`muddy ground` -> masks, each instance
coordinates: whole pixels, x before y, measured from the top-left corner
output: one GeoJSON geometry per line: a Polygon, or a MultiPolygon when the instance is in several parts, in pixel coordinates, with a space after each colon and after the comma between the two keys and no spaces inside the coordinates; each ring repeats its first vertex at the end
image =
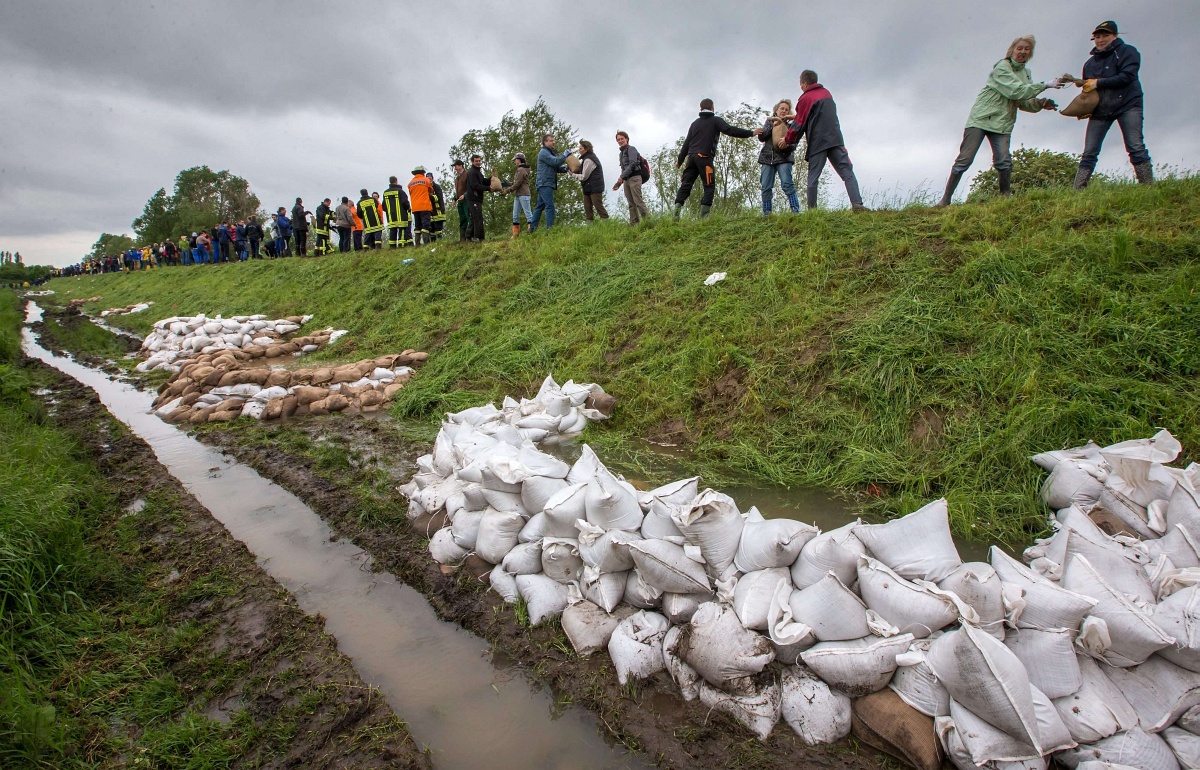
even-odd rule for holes
{"type": "MultiPolygon", "coordinates": [[[[80,442],[105,477],[121,490],[120,505],[138,517],[139,501],[152,499],[176,513],[170,518],[141,517],[138,522],[138,568],[179,589],[168,591],[163,623],[173,628],[189,622],[203,626],[210,641],[208,650],[182,650],[171,667],[193,700],[189,706],[224,724],[238,719],[238,731],[257,735],[234,766],[262,768],[429,768],[431,763],[378,692],[366,685],[322,628],[322,619],[306,616],[289,594],[256,565],[254,557],[159,465],[150,447],[110,416],[91,390],[50,369],[53,384],[40,391],[54,422],[80,442]],[[240,672],[232,684],[198,677],[195,657],[216,656],[224,668],[240,672]],[[219,581],[233,588],[221,595],[188,595],[197,581],[219,581]]],[[[101,548],[112,532],[99,534],[101,548]]]]}

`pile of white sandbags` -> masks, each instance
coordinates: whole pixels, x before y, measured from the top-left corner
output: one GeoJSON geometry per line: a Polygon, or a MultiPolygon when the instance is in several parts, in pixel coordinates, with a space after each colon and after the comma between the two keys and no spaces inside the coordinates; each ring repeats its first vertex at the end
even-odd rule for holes
{"type": "Polygon", "coordinates": [[[346,331],[328,329],[305,336],[288,339],[312,316],[291,316],[281,319],[270,320],[264,315],[240,316],[224,319],[219,315],[211,319],[202,314],[191,317],[171,317],[155,322],[153,331],[143,340],[142,349],[149,356],[135,368],[140,372],[159,370],[178,372],[181,365],[178,361],[204,353],[216,353],[224,350],[239,351],[247,358],[291,356],[314,352],[344,335],[346,331]]]}
{"type": "Polygon", "coordinates": [[[607,648],[622,682],[666,670],[686,697],[729,714],[764,740],[782,717],[806,743],[827,743],[854,734],[920,768],[938,768],[944,755],[958,768],[1045,768],[1051,756],[1071,768],[1090,762],[1158,770],[1196,766],[1200,735],[1200,587],[1200,470],[1166,468],[1181,447],[1165,430],[1150,440],[1048,453],[1034,459],[1052,472],[1043,494],[1057,512],[1054,536],[1029,549],[1029,567],[993,547],[990,563],[963,563],[951,537],[945,499],[884,525],[852,522],[829,533],[790,519],[765,519],[754,507],[743,514],[732,499],[686,478],[643,493],[606,469],[588,446],[572,466],[537,450],[535,443],[555,434],[543,424],[521,421],[548,401],[544,414],[560,417],[584,405],[585,385],[572,396],[545,385],[535,400],[451,414],[414,478],[403,487],[414,524],[430,535],[429,552],[442,565],[460,564],[473,555],[492,565],[490,584],[508,602],[525,601],[532,624],[555,616],[580,655],[607,648]]]}
{"type": "Polygon", "coordinates": [[[100,312],[99,316],[102,318],[110,316],[125,315],[142,312],[150,308],[155,303],[151,302],[144,302],[126,306],[121,308],[112,308],[100,312]]]}

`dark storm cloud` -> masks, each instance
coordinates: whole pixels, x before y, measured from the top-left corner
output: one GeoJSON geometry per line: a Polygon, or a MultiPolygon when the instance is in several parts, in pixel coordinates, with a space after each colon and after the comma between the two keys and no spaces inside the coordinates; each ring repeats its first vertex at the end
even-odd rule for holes
{"type": "MultiPolygon", "coordinates": [[[[1089,51],[1088,34],[1096,22],[1113,17],[1143,56],[1148,144],[1156,161],[1200,166],[1192,137],[1198,115],[1190,73],[1190,35],[1200,18],[1195,0],[980,4],[956,2],[899,3],[865,0],[830,3],[619,2],[586,4],[500,2],[382,3],[366,6],[307,2],[71,2],[7,4],[0,7],[0,244],[18,239],[43,262],[75,260],[100,231],[126,232],[147,198],[184,168],[202,163],[243,175],[268,207],[383,187],[387,174],[405,175],[414,164],[445,165],[447,149],[467,130],[493,124],[509,109],[520,111],[542,95],[554,112],[596,143],[606,161],[613,153],[612,132],[624,128],[646,154],[682,135],[705,95],[726,110],[743,101],[764,106],[798,94],[796,76],[805,67],[816,69],[835,96],[860,178],[867,191],[908,191],[942,184],[974,97],[1014,36],[1032,31],[1040,41],[1031,67],[1038,80],[1079,70],[1089,51]]],[[[1021,115],[1013,143],[1078,153],[1084,125],[1055,115],[1021,115]]],[[[1119,135],[1112,134],[1101,159],[1102,167],[1125,170],[1119,135]]],[[[987,168],[982,153],[973,170],[987,168]]],[[[1065,102],[1071,92],[1050,94],[1065,102]]]]}

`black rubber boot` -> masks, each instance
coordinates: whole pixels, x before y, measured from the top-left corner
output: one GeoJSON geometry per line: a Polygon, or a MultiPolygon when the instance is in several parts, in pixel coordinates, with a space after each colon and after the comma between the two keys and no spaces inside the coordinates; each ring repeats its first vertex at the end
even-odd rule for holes
{"type": "Polygon", "coordinates": [[[1086,188],[1092,174],[1092,170],[1081,168],[1080,167],[1077,171],[1073,184],[1074,190],[1082,190],[1086,188]]]}
{"type": "Polygon", "coordinates": [[[962,177],[962,173],[955,172],[951,172],[945,188],[944,194],[942,198],[936,205],[936,207],[946,207],[950,205],[952,200],[953,195],[962,177]]]}
{"type": "Polygon", "coordinates": [[[1143,185],[1150,185],[1154,184],[1153,168],[1150,162],[1147,162],[1134,165],[1135,174],[1138,184],[1143,185]]]}
{"type": "Polygon", "coordinates": [[[711,205],[701,205],[700,210],[700,216],[702,219],[708,217],[711,212],[711,205]]]}
{"type": "Polygon", "coordinates": [[[1011,169],[998,171],[999,195],[1007,197],[1011,195],[1011,169]]]}

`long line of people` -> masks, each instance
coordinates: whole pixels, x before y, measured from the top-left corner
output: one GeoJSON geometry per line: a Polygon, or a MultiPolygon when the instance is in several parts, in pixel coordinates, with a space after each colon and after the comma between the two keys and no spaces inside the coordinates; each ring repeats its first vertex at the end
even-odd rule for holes
{"type": "MultiPolygon", "coordinates": [[[[429,244],[444,237],[448,200],[432,173],[417,165],[405,187],[393,175],[384,194],[361,189],[357,203],[343,195],[336,207],[328,197],[310,213],[298,197],[290,213],[282,206],[261,225],[253,215],[232,225],[223,221],[211,229],[130,250],[124,256],[87,260],[62,272],[104,272],[145,269],[165,265],[210,264],[308,254],[309,233],[312,229],[314,255],[333,252],[332,234],[336,232],[338,252],[402,247],[429,244]]],[[[1076,190],[1088,186],[1105,136],[1114,122],[1120,127],[1138,183],[1153,184],[1152,165],[1143,140],[1143,94],[1139,79],[1140,53],[1119,37],[1117,23],[1101,22],[1092,33],[1094,47],[1079,79],[1068,76],[1035,83],[1027,66],[1037,44],[1033,35],[1018,36],[994,67],[971,110],[960,147],[939,206],[947,206],[985,139],[990,143],[1001,195],[1011,194],[1011,138],[1017,112],[1057,111],[1058,105],[1040,94],[1072,83],[1081,86],[1085,113],[1067,112],[1088,120],[1084,150],[1074,184],[1076,190]]],[[[780,99],[762,126],[752,129],[732,126],[717,114],[712,99],[701,100],[699,115],[691,124],[675,161],[681,177],[671,212],[678,219],[698,180],[702,186],[700,216],[709,216],[716,191],[715,158],[720,137],[758,138],[763,215],[771,214],[776,179],[793,214],[801,210],[793,176],[795,157],[803,140],[807,166],[806,205],[816,208],[820,176],[828,163],[844,182],[853,211],[866,211],[832,96],[813,70],[804,70],[799,77],[801,94],[795,103],[780,99]]],[[[514,154],[512,181],[484,176],[481,155],[453,162],[460,242],[481,242],[484,237],[484,196],[489,193],[513,195],[512,238],[526,232],[552,228],[556,220],[555,196],[560,176],[568,175],[582,186],[585,220],[606,219],[604,169],[591,141],[581,140],[576,148],[557,153],[555,135],[546,133],[533,168],[523,152],[514,154]]],[[[616,132],[619,174],[612,191],[624,190],[632,226],[649,216],[641,188],[650,178],[650,165],[631,143],[626,131],[616,132]]]]}

